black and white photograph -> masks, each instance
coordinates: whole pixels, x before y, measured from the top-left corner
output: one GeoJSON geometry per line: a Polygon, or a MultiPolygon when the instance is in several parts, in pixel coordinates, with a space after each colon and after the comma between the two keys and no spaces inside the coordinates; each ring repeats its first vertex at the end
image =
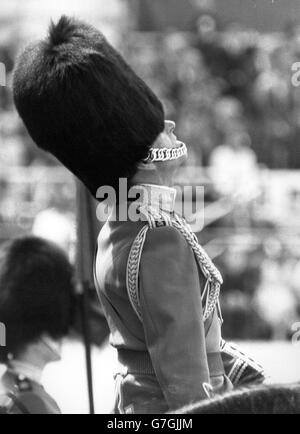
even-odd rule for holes
{"type": "Polygon", "coordinates": [[[101,415],[101,429],[142,432],[159,430],[190,431],[196,428],[199,415],[228,414],[300,414],[300,0],[0,0],[0,415],[101,415]]]}

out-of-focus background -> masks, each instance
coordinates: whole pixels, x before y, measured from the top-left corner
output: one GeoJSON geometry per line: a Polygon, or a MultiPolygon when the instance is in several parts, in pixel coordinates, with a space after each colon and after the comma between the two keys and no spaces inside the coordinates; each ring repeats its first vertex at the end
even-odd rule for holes
{"type": "MultiPolygon", "coordinates": [[[[298,0],[154,0],[78,0],[42,1],[0,0],[0,62],[6,66],[7,84],[0,87],[0,241],[32,232],[56,240],[74,258],[76,239],[76,192],[74,178],[50,156],[38,151],[27,134],[14,109],[10,87],[12,71],[17,53],[26,43],[45,34],[51,18],[55,20],[63,13],[84,19],[99,27],[122,52],[128,61],[150,85],[164,101],[167,117],[177,122],[177,134],[189,145],[190,159],[188,169],[183,170],[179,183],[205,185],[205,227],[199,234],[199,238],[220,268],[224,276],[222,299],[224,318],[224,338],[237,341],[265,364],[273,381],[300,381],[300,345],[292,344],[292,338],[300,319],[300,90],[293,78],[293,65],[300,61],[300,4],[298,0]]],[[[85,412],[87,407],[82,344],[72,339],[65,344],[63,362],[49,368],[45,376],[45,384],[66,412],[85,412]]],[[[93,351],[97,412],[107,412],[112,407],[114,352],[105,344],[93,351]]]]}

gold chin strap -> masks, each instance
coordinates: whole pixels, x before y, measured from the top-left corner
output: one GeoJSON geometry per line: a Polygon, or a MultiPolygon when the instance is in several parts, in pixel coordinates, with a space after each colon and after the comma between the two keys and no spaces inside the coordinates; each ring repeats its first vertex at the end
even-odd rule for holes
{"type": "Polygon", "coordinates": [[[187,155],[187,148],[185,144],[181,142],[181,145],[177,148],[151,148],[149,152],[148,156],[144,161],[144,163],[155,162],[160,162],[176,160],[183,157],[187,155]]]}

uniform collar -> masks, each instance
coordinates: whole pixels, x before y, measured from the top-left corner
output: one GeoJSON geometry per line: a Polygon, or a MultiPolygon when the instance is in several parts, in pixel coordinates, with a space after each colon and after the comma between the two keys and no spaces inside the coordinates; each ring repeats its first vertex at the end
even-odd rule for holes
{"type": "Polygon", "coordinates": [[[173,188],[158,185],[154,184],[139,184],[134,186],[134,191],[140,193],[140,197],[138,200],[142,206],[150,206],[158,210],[165,211],[171,213],[174,211],[177,191],[173,188]]]}

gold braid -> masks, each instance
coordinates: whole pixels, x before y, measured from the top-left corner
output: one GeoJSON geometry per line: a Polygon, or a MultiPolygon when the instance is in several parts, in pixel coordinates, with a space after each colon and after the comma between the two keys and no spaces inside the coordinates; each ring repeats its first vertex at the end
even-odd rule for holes
{"type": "Polygon", "coordinates": [[[147,207],[147,210],[144,209],[143,214],[146,216],[148,224],[143,227],[137,236],[134,241],[129,255],[127,267],[127,290],[132,306],[140,320],[142,320],[142,316],[139,299],[139,282],[138,280],[141,257],[148,230],[164,225],[173,227],[181,233],[193,251],[201,269],[207,281],[205,288],[208,288],[208,294],[204,291],[202,300],[207,302],[204,311],[204,322],[211,316],[219,302],[220,290],[223,280],[219,271],[213,263],[203,248],[199,243],[197,238],[190,227],[184,219],[175,214],[171,217],[170,214],[147,207]]]}
{"type": "Polygon", "coordinates": [[[130,301],[135,312],[140,320],[142,321],[142,317],[139,299],[139,284],[138,280],[139,276],[139,271],[141,256],[147,233],[149,229],[148,225],[144,226],[135,239],[130,252],[127,265],[127,290],[130,301]]]}
{"type": "Polygon", "coordinates": [[[210,317],[219,301],[221,285],[222,285],[223,281],[221,274],[207,254],[203,247],[199,243],[197,238],[190,227],[185,220],[177,215],[175,215],[175,220],[172,225],[174,227],[181,232],[193,251],[198,261],[200,267],[210,286],[209,290],[208,297],[204,314],[204,322],[210,317]]]}

